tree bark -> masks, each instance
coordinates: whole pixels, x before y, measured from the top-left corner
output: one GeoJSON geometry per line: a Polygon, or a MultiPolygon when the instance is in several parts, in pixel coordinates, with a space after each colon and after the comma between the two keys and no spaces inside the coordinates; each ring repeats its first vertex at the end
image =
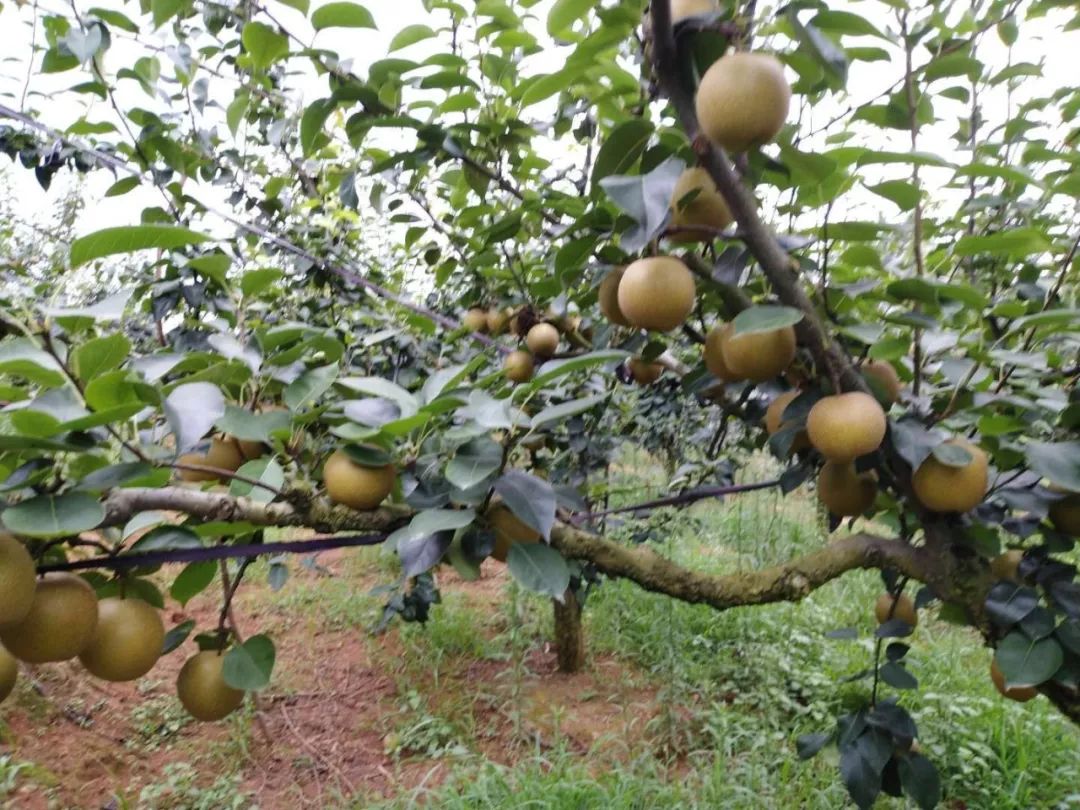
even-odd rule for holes
{"type": "Polygon", "coordinates": [[[585,664],[585,646],[582,617],[582,608],[572,587],[566,590],[561,601],[553,599],[554,633],[557,652],[558,668],[561,673],[571,674],[581,671],[585,664]]]}

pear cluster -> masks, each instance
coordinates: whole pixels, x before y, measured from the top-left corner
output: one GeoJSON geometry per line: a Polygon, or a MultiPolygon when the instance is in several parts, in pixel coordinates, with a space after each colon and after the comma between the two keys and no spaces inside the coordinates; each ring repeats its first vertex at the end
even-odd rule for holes
{"type": "MultiPolygon", "coordinates": [[[[162,654],[166,631],[159,611],[145,601],[131,596],[110,596],[99,599],[87,581],[75,574],[54,572],[37,577],[32,558],[22,542],[8,533],[0,533],[0,702],[10,696],[18,679],[18,662],[42,664],[76,660],[94,677],[111,682],[130,682],[149,674],[162,654]]],[[[219,720],[241,705],[244,693],[227,685],[222,674],[222,651],[196,653],[183,667],[177,681],[177,695],[190,714],[200,720],[219,720]]]]}

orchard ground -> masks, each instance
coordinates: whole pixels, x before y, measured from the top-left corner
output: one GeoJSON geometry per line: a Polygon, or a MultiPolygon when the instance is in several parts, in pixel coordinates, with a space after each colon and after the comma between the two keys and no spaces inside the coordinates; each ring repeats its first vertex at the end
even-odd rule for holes
{"type": "MultiPolygon", "coordinates": [[[[374,549],[326,554],[306,566],[294,564],[288,583],[276,593],[266,584],[267,563],[259,562],[236,602],[241,631],[270,633],[279,651],[273,682],[259,697],[259,718],[251,708],[220,724],[189,722],[174,695],[173,682],[184,656],[174,652],[135,685],[92,681],[75,663],[38,668],[0,710],[0,802],[18,808],[404,808],[418,806],[449,808],[833,808],[845,806],[847,795],[828,756],[800,763],[793,752],[796,735],[829,727],[835,714],[864,698],[870,686],[866,678],[835,684],[872,666],[873,602],[881,591],[878,573],[865,571],[833,582],[802,602],[720,613],[649,594],[627,582],[606,582],[590,595],[585,612],[590,666],[579,676],[556,673],[548,601],[518,590],[501,565],[488,561],[481,581],[464,582],[452,573],[440,572],[443,600],[426,627],[396,623],[382,636],[369,634],[382,601],[371,589],[394,578],[397,564],[374,549]],[[858,628],[857,640],[831,640],[824,634],[840,627],[858,628]]],[[[1080,808],[1080,733],[1043,700],[1021,706],[1001,700],[988,679],[990,656],[973,631],[946,624],[929,608],[913,637],[909,664],[921,687],[902,696],[920,726],[920,744],[941,765],[948,808],[1080,808]]],[[[658,549],[700,570],[722,572],[761,567],[825,542],[813,499],[802,491],[787,497],[767,491],[655,514],[651,523],[671,539],[658,549]]],[[[644,458],[625,454],[612,476],[616,501],[635,502],[666,478],[644,458]]],[[[183,610],[171,603],[169,622],[195,617],[203,627],[215,621],[215,599],[205,594],[183,610]]],[[[642,525],[628,522],[614,532],[628,536],[642,525]]],[[[882,807],[904,807],[899,800],[882,801],[882,807]]]]}

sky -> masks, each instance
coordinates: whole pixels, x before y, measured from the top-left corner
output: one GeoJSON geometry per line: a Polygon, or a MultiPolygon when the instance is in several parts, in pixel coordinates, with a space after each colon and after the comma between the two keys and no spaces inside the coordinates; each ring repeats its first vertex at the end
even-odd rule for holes
{"type": "MultiPolygon", "coordinates": [[[[378,29],[330,29],[315,34],[304,15],[275,0],[269,2],[275,16],[304,42],[335,49],[352,60],[352,70],[364,76],[371,62],[384,56],[392,34],[409,24],[427,22],[436,28],[445,17],[432,21],[419,0],[367,0],[366,5],[376,18],[378,29]]],[[[1075,76],[1075,54],[1080,34],[1060,32],[1066,16],[1062,14],[1021,25],[1022,40],[1013,51],[1029,61],[1043,62],[1045,78],[1026,81],[1015,93],[1014,99],[1048,90],[1059,77],[1075,76]]],[[[88,119],[117,121],[107,103],[90,96],[58,93],[65,88],[88,77],[83,70],[45,76],[33,73],[25,103],[27,110],[46,123],[61,128],[76,118],[91,98],[88,119]]],[[[7,3],[0,6],[0,92],[0,103],[19,108],[28,65],[33,7],[29,2],[20,7],[7,3]]],[[[849,73],[846,93],[830,97],[807,112],[806,123],[812,128],[849,107],[871,99],[896,80],[903,67],[896,62],[855,63],[849,73]]],[[[86,195],[92,202],[77,226],[80,234],[111,225],[135,223],[143,205],[153,204],[154,191],[141,189],[118,198],[102,198],[102,193],[114,181],[107,173],[95,172],[86,179],[86,195]]],[[[22,214],[30,219],[46,216],[71,179],[65,171],[49,192],[41,190],[30,171],[12,170],[4,176],[14,182],[22,214]]],[[[940,101],[944,122],[929,127],[920,135],[920,149],[938,154],[962,164],[968,159],[953,143],[956,102],[940,101]]],[[[315,77],[308,68],[289,78],[289,91],[299,105],[326,94],[326,79],[315,77]]],[[[148,53],[144,47],[117,31],[105,63],[110,72],[148,53]]],[[[852,195],[845,202],[850,217],[875,218],[897,214],[869,192],[852,195]]],[[[1008,50],[992,31],[982,38],[979,54],[986,64],[1005,65],[1008,50]]],[[[983,95],[984,116],[990,120],[1003,120],[1009,105],[1005,86],[983,95]]],[[[834,8],[847,8],[867,15],[880,28],[891,27],[880,4],[852,1],[829,4],[834,8]]],[[[131,80],[119,83],[117,97],[122,107],[156,105],[131,80]]],[[[565,52],[553,47],[529,59],[536,72],[552,72],[561,67],[565,52]]],[[[882,142],[882,130],[874,130],[875,148],[908,150],[906,133],[892,133],[893,143],[882,142]]],[[[211,91],[224,108],[236,85],[210,77],[211,91]]],[[[224,208],[223,190],[202,185],[196,195],[209,204],[224,208]]],[[[529,12],[536,17],[529,30],[540,33],[552,0],[543,0],[529,12]]],[[[421,59],[433,50],[431,40],[394,54],[421,59]]],[[[52,13],[70,9],[61,0],[38,0],[38,8],[52,13]]],[[[904,165],[882,168],[879,180],[905,176],[910,169],[904,165]]],[[[124,9],[134,17],[134,4],[102,0],[101,7],[124,9]]],[[[846,44],[883,45],[882,41],[871,38],[847,38],[846,44]]],[[[941,184],[949,174],[928,172],[927,185],[941,184]]],[[[163,33],[145,32],[142,37],[165,44],[163,33]]],[[[74,0],[83,10],[93,3],[74,0]]],[[[36,33],[39,45],[43,39],[40,24],[36,33]]],[[[292,60],[300,68],[307,60],[292,60]]]]}

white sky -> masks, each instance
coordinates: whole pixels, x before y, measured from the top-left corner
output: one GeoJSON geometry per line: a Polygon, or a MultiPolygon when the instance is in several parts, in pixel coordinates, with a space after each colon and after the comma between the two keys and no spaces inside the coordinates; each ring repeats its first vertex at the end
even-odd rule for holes
{"type": "MultiPolygon", "coordinates": [[[[437,28],[447,19],[443,11],[428,16],[419,0],[367,0],[366,5],[376,18],[379,30],[331,29],[319,33],[313,41],[352,59],[352,69],[363,77],[372,61],[383,57],[392,35],[407,25],[422,22],[437,28]]],[[[1025,79],[1015,93],[1014,100],[1050,91],[1056,78],[1075,76],[1076,33],[1062,34],[1060,29],[1068,14],[1064,12],[1020,25],[1022,39],[1013,51],[1024,61],[1042,62],[1046,79],[1025,79]]],[[[82,114],[92,121],[117,121],[108,103],[91,96],[60,92],[90,76],[81,69],[48,76],[33,73],[26,102],[27,111],[61,130],[82,114]]],[[[0,101],[17,108],[30,52],[31,4],[19,8],[9,3],[0,7],[0,101]]],[[[103,198],[102,193],[114,180],[105,172],[93,172],[86,179],[87,198],[92,201],[79,225],[80,232],[137,221],[141,207],[161,201],[151,189],[140,189],[118,198],[103,198]]],[[[902,74],[902,63],[896,59],[889,63],[853,63],[845,95],[832,96],[815,107],[806,123],[811,129],[850,105],[862,103],[884,90],[902,74]]],[[[57,176],[49,193],[40,189],[31,172],[18,168],[5,174],[13,180],[25,217],[45,216],[71,179],[66,171],[57,176]]],[[[962,104],[934,99],[941,122],[923,130],[919,149],[936,153],[963,165],[968,157],[956,149],[951,139],[962,104]]],[[[289,78],[289,91],[299,105],[326,94],[326,79],[313,77],[306,59],[291,60],[299,72],[289,78]]],[[[845,201],[849,217],[898,219],[895,207],[870,193],[855,193],[845,201]]],[[[105,61],[109,73],[149,52],[118,30],[105,61]]],[[[306,43],[315,35],[302,13],[271,0],[272,13],[306,43]]],[[[984,63],[999,69],[1007,64],[1008,51],[992,30],[982,37],[979,54],[984,63]]],[[[1007,107],[1006,88],[1005,84],[981,96],[984,118],[994,123],[1004,120],[1007,107]]],[[[829,4],[834,8],[847,8],[866,15],[881,29],[894,27],[880,4],[855,1],[829,4]]],[[[117,94],[120,105],[164,109],[143,93],[133,81],[121,81],[117,94]]],[[[879,149],[908,150],[906,133],[870,129],[867,143],[879,149]]],[[[567,50],[551,47],[528,61],[537,73],[559,70],[567,50]]],[[[82,11],[93,5],[122,9],[137,20],[137,5],[111,1],[74,0],[82,11]]],[[[209,76],[212,96],[227,105],[236,84],[209,76]]],[[[527,12],[535,17],[528,30],[541,37],[550,0],[546,0],[527,12]]],[[[199,185],[195,196],[214,206],[225,208],[223,190],[199,185]]],[[[419,60],[432,53],[433,41],[426,41],[394,54],[419,60]]],[[[883,166],[875,180],[907,177],[908,165],[883,166]]],[[[943,184],[950,174],[946,169],[925,172],[925,185],[930,188],[943,184]]],[[[38,0],[42,12],[71,11],[62,0],[38,0]]],[[[888,47],[881,39],[845,37],[845,43],[888,47]]],[[[166,44],[167,26],[157,33],[144,30],[140,37],[166,44]]],[[[166,56],[160,55],[163,76],[172,72],[166,56]]],[[[934,202],[948,200],[949,194],[934,193],[934,202]]],[[[44,38],[39,24],[37,36],[39,47],[44,38]]],[[[528,111],[539,117],[544,110],[540,107],[528,111]]],[[[926,59],[924,50],[916,59],[917,65],[926,59]]],[[[939,82],[937,89],[959,82],[939,82]]],[[[34,71],[42,55],[37,53],[34,71]]]]}

